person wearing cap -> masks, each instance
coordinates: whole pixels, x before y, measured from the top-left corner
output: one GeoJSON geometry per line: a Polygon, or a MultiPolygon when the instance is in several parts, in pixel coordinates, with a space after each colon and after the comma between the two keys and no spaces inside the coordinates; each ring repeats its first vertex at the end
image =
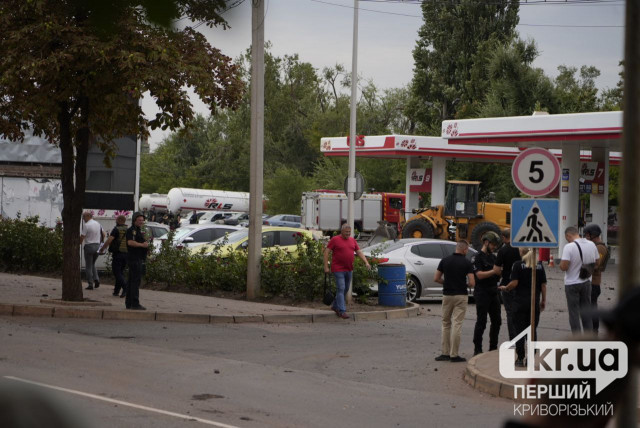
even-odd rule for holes
{"type": "Polygon", "coordinates": [[[584,332],[592,330],[593,325],[592,318],[589,313],[591,302],[591,282],[592,276],[585,278],[580,278],[580,272],[583,265],[594,265],[600,256],[594,243],[586,239],[580,238],[577,227],[572,226],[565,229],[565,237],[568,243],[564,247],[562,251],[561,261],[559,266],[561,270],[565,272],[564,276],[565,292],[568,310],[570,328],[573,333],[581,333],[581,324],[584,332]]]}
{"type": "Polygon", "coordinates": [[[483,235],[482,240],[483,245],[480,251],[476,254],[472,260],[473,269],[476,279],[476,285],[474,289],[474,296],[476,305],[477,317],[474,330],[474,356],[483,352],[483,335],[486,328],[488,314],[491,323],[489,333],[489,351],[496,350],[498,345],[498,337],[501,324],[501,309],[498,291],[498,282],[500,278],[496,273],[495,269],[496,259],[494,253],[500,244],[500,238],[495,232],[489,231],[483,235]]]}
{"type": "MultiPolygon", "coordinates": [[[[609,257],[609,252],[607,246],[601,239],[601,230],[599,226],[595,224],[589,224],[583,229],[584,237],[595,244],[598,251],[599,255],[592,277],[591,286],[591,305],[594,311],[597,311],[598,306],[597,301],[601,293],[601,285],[602,273],[606,268],[606,263],[609,257]]],[[[598,316],[594,316],[592,322],[593,331],[598,335],[599,327],[599,320],[598,316]]]]}
{"type": "Polygon", "coordinates": [[[108,249],[112,256],[112,271],[115,278],[115,285],[113,295],[116,296],[121,292],[120,297],[123,298],[126,294],[126,281],[124,275],[124,271],[127,265],[127,248],[126,233],[128,229],[126,225],[126,216],[122,215],[118,215],[116,218],[116,225],[112,230],[109,237],[102,248],[108,248],[108,249]]]}
{"type": "Polygon", "coordinates": [[[144,235],[141,229],[144,224],[145,219],[143,213],[137,212],[132,215],[132,226],[126,231],[127,249],[127,263],[129,267],[129,275],[125,303],[126,309],[139,310],[145,310],[146,308],[139,304],[139,288],[142,278],[143,264],[147,254],[149,244],[145,239],[144,235]]]}

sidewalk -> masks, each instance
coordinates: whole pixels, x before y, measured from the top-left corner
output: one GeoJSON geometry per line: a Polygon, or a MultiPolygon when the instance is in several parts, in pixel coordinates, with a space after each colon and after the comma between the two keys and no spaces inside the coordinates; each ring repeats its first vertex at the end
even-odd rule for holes
{"type": "MultiPolygon", "coordinates": [[[[113,285],[105,285],[93,290],[83,290],[84,297],[92,300],[88,302],[61,302],[61,280],[41,277],[0,273],[0,315],[53,317],[60,318],[74,318],[163,321],[202,323],[236,323],[257,322],[280,323],[343,322],[331,309],[316,309],[260,303],[222,298],[142,289],[140,293],[140,301],[148,310],[142,311],[125,310],[124,299],[112,295],[113,285]]],[[[407,318],[419,315],[419,305],[408,303],[407,308],[364,312],[347,313],[351,316],[350,321],[372,321],[407,318]]]]}

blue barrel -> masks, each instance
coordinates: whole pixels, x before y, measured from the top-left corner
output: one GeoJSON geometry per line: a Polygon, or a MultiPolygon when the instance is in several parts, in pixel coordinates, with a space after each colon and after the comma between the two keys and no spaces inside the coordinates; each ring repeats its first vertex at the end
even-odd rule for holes
{"type": "Polygon", "coordinates": [[[380,264],[378,267],[378,274],[383,279],[378,282],[378,303],[383,306],[392,306],[405,307],[407,290],[406,279],[406,267],[402,264],[380,264]]]}

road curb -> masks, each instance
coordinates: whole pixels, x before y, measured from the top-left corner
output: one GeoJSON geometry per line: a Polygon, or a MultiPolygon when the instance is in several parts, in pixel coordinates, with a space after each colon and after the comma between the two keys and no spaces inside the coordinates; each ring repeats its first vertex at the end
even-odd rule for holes
{"type": "MultiPolygon", "coordinates": [[[[382,311],[360,312],[349,313],[349,318],[345,320],[338,317],[332,312],[317,314],[281,314],[265,315],[261,314],[251,315],[216,315],[162,312],[102,309],[89,308],[87,304],[82,304],[76,307],[67,304],[62,307],[12,304],[0,302],[0,315],[85,319],[121,320],[128,321],[151,321],[174,322],[204,324],[237,323],[316,323],[381,321],[385,320],[406,319],[419,315],[419,305],[414,303],[406,303],[410,307],[382,311]]],[[[93,302],[93,306],[98,306],[93,302]]]]}
{"type": "MultiPolygon", "coordinates": [[[[487,355],[485,354],[481,354],[471,358],[468,363],[464,373],[463,378],[468,384],[478,391],[495,396],[513,400],[515,398],[514,391],[514,384],[505,381],[486,374],[482,372],[478,369],[476,364],[479,358],[487,355]]],[[[489,351],[492,353],[496,353],[496,357],[498,351],[489,351]]]]}

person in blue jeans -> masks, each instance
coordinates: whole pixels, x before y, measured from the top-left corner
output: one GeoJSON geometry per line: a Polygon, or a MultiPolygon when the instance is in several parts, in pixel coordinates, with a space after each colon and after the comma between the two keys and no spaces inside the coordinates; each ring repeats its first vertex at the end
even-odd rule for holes
{"type": "Polygon", "coordinates": [[[349,319],[350,317],[346,312],[346,305],[345,301],[352,278],[353,266],[355,255],[362,259],[368,270],[370,266],[366,258],[360,249],[355,239],[351,236],[351,227],[345,223],[342,226],[340,235],[333,237],[329,242],[324,251],[324,269],[325,273],[332,272],[335,278],[336,284],[336,297],[331,307],[336,313],[336,315],[343,319],[349,319]],[[329,267],[329,256],[331,253],[331,267],[329,267]]]}

